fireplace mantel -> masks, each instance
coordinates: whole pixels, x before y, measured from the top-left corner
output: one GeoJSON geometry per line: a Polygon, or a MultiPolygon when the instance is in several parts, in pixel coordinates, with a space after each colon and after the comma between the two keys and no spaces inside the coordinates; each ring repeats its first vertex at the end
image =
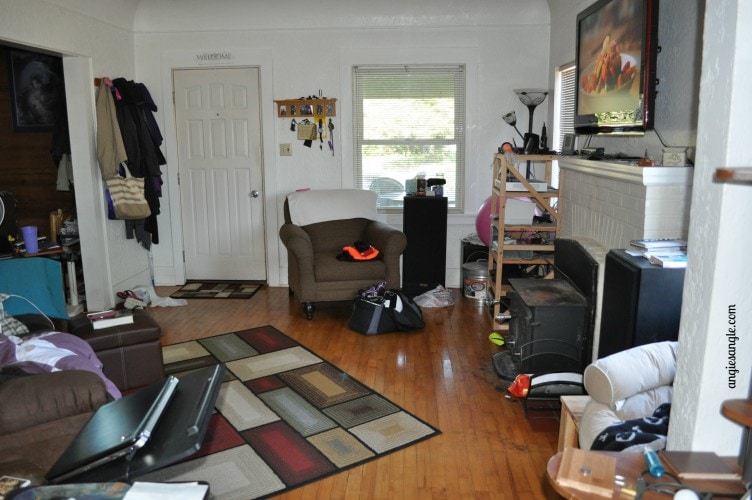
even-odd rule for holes
{"type": "Polygon", "coordinates": [[[570,170],[593,176],[649,186],[691,185],[693,169],[689,167],[645,167],[637,166],[634,162],[604,161],[595,161],[573,157],[559,160],[559,165],[562,170],[570,170]]]}
{"type": "Polygon", "coordinates": [[[562,237],[590,239],[607,249],[628,247],[630,240],[648,238],[687,238],[689,209],[693,169],[689,167],[641,167],[624,162],[606,162],[567,158],[559,160],[561,172],[561,196],[560,202],[561,232],[562,237]]]}

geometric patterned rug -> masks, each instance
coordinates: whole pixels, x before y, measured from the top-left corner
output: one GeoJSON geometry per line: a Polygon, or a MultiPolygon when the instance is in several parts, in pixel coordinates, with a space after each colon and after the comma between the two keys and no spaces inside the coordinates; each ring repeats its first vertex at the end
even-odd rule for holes
{"type": "Polygon", "coordinates": [[[261,288],[261,284],[255,283],[227,282],[223,283],[215,282],[189,282],[184,285],[178,290],[170,295],[171,298],[177,298],[188,299],[195,298],[206,299],[213,298],[236,299],[249,299],[261,288]]]}
{"type": "Polygon", "coordinates": [[[224,362],[227,370],[202,448],[195,454],[182,462],[139,477],[139,481],[205,481],[209,483],[212,497],[223,500],[260,498],[281,493],[374,459],[439,434],[439,430],[411,414],[351,377],[272,326],[266,326],[163,347],[163,356],[167,373],[174,374],[224,362]]]}

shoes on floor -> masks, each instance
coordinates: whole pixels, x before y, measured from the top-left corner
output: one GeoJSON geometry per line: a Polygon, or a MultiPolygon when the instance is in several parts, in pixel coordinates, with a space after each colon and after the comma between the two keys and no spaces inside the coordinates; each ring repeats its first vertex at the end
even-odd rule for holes
{"type": "Polygon", "coordinates": [[[127,309],[143,308],[147,306],[147,302],[143,300],[134,292],[130,290],[123,291],[117,292],[117,296],[124,299],[123,307],[127,309]]]}
{"type": "Polygon", "coordinates": [[[125,300],[124,304],[124,308],[128,309],[143,308],[147,306],[146,302],[137,298],[129,297],[125,300]]]}

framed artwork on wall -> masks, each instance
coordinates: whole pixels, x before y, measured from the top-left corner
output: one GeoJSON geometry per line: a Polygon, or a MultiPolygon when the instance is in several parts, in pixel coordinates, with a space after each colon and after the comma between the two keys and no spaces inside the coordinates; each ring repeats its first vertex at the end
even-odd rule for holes
{"type": "Polygon", "coordinates": [[[61,57],[14,49],[8,49],[7,59],[8,63],[8,75],[11,103],[12,118],[14,131],[19,132],[52,131],[59,108],[65,105],[63,67],[61,57]]]}
{"type": "Polygon", "coordinates": [[[564,135],[563,145],[561,153],[563,155],[573,155],[576,148],[575,141],[576,143],[576,135],[574,134],[568,133],[564,135]]]}

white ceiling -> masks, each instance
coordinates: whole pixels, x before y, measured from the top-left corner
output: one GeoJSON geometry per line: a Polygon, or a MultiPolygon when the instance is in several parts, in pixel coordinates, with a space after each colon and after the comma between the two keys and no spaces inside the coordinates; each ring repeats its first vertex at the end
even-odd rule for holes
{"type": "Polygon", "coordinates": [[[314,2],[307,0],[45,0],[46,2],[93,18],[120,28],[140,32],[266,29],[304,29],[398,27],[417,27],[538,25],[549,22],[548,0],[321,0],[314,2]]]}

